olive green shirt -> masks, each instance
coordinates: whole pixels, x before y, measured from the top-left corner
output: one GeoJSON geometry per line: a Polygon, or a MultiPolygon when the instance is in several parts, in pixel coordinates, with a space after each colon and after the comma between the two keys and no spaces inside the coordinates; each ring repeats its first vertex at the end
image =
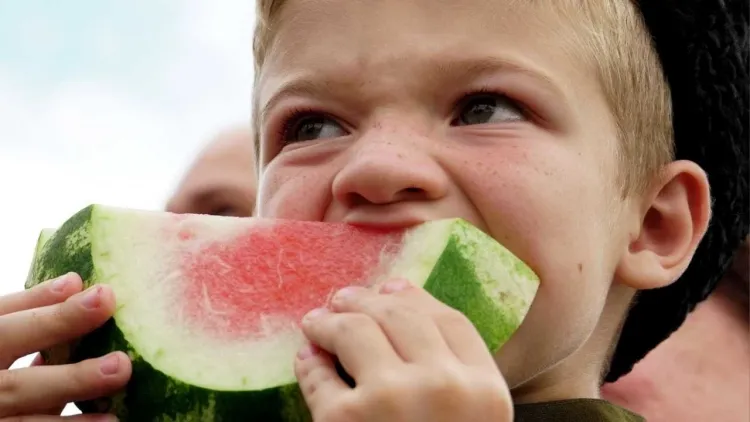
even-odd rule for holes
{"type": "Polygon", "coordinates": [[[591,399],[577,399],[571,400],[515,405],[515,422],[634,422],[645,422],[644,418],[622,408],[603,400],[591,399]]]}

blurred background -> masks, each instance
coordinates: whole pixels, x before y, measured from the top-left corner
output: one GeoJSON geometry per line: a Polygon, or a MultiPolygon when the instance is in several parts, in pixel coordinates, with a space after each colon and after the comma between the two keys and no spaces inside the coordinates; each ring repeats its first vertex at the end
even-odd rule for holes
{"type": "MultiPolygon", "coordinates": [[[[57,226],[75,212],[91,203],[161,210],[186,169],[200,149],[222,129],[249,120],[252,70],[251,41],[254,17],[254,2],[243,0],[206,1],[202,0],[65,0],[0,0],[0,194],[0,261],[4,273],[0,280],[0,295],[22,289],[39,229],[57,226]]],[[[18,364],[28,365],[28,358],[18,364]]]]}

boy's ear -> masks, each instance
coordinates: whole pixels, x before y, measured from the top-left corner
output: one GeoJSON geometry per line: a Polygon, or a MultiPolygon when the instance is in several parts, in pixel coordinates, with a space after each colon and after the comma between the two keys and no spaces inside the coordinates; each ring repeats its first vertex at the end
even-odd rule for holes
{"type": "Polygon", "coordinates": [[[698,165],[690,161],[675,161],[666,166],[661,178],[642,198],[639,230],[631,240],[617,268],[616,279],[621,283],[638,290],[643,290],[664,287],[676,281],[687,268],[694,255],[699,243],[705,234],[710,220],[711,200],[707,175],[698,165]]]}

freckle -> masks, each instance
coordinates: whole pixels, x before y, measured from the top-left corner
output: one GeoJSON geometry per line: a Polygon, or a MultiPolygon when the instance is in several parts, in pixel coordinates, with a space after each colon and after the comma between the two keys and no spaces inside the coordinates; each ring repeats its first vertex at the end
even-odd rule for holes
{"type": "Polygon", "coordinates": [[[579,273],[580,271],[582,274],[583,270],[583,263],[579,263],[578,266],[579,273]]]}

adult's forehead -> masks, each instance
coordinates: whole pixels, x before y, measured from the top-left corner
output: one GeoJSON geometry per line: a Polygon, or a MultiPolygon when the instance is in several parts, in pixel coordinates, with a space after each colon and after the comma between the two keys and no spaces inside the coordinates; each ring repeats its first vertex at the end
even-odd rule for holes
{"type": "Polygon", "coordinates": [[[247,208],[246,213],[252,212],[256,187],[255,151],[249,129],[239,128],[226,131],[217,136],[200,152],[184,175],[177,188],[167,203],[167,210],[175,212],[212,212],[208,206],[231,206],[247,208]]]}
{"type": "Polygon", "coordinates": [[[188,193],[195,189],[203,189],[207,186],[224,183],[223,180],[240,177],[250,179],[254,184],[255,172],[255,151],[249,129],[241,128],[226,131],[214,138],[196,157],[183,177],[177,193],[188,193]]]}
{"type": "Polygon", "coordinates": [[[195,163],[197,163],[218,159],[230,159],[245,161],[249,160],[254,161],[255,155],[253,145],[252,134],[249,128],[242,127],[228,130],[220,134],[209,143],[201,152],[195,163]]]}

